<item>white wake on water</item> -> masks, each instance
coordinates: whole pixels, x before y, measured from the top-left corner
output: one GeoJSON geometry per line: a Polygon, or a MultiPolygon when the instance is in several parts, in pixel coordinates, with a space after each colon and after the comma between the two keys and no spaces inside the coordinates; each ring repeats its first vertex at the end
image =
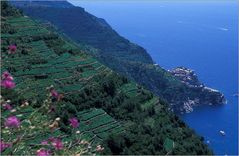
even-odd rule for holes
{"type": "Polygon", "coordinates": [[[222,31],[228,31],[229,29],[221,27],[216,28],[222,31]]]}

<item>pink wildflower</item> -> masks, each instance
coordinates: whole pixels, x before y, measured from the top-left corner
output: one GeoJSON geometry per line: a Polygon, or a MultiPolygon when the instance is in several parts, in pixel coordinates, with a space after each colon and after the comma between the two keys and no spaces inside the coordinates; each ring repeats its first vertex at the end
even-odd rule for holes
{"type": "Polygon", "coordinates": [[[52,138],[48,139],[50,140],[52,144],[55,148],[56,150],[60,150],[63,149],[64,146],[62,142],[59,138],[52,138]]]}
{"type": "Polygon", "coordinates": [[[3,72],[2,77],[2,79],[9,80],[11,80],[12,82],[13,78],[9,72],[8,71],[4,71],[6,72],[3,72]]]}
{"type": "Polygon", "coordinates": [[[79,122],[78,122],[77,118],[74,117],[69,119],[70,124],[73,128],[77,128],[79,126],[79,122]]]}
{"type": "Polygon", "coordinates": [[[50,152],[51,154],[50,150],[40,149],[41,150],[37,150],[36,155],[39,156],[50,156],[50,152]]]}
{"type": "Polygon", "coordinates": [[[11,89],[15,87],[15,82],[14,84],[13,78],[10,74],[9,72],[5,71],[4,73],[3,71],[2,77],[1,86],[7,89],[11,89]]]}
{"type": "Polygon", "coordinates": [[[15,45],[10,45],[9,47],[8,45],[9,54],[14,54],[16,52],[17,48],[17,46],[15,45]]]}
{"type": "Polygon", "coordinates": [[[13,77],[11,75],[7,77],[6,76],[6,80],[8,80],[13,81],[13,77]]]}
{"type": "Polygon", "coordinates": [[[10,104],[6,103],[4,105],[3,103],[3,108],[7,110],[11,110],[12,108],[12,106],[10,104]]]}
{"type": "Polygon", "coordinates": [[[4,125],[9,128],[18,128],[20,125],[20,120],[15,116],[11,116],[9,117],[5,120],[5,121],[4,125]]]}
{"type": "Polygon", "coordinates": [[[10,143],[6,143],[1,140],[0,143],[0,152],[4,151],[6,148],[11,147],[11,144],[10,143]]]}
{"type": "Polygon", "coordinates": [[[50,92],[52,97],[57,98],[58,98],[59,94],[58,93],[55,89],[52,89],[50,92]]]}
{"type": "Polygon", "coordinates": [[[1,82],[1,86],[7,89],[11,89],[15,87],[15,82],[14,82],[10,80],[5,79],[7,80],[2,80],[1,82]]]}

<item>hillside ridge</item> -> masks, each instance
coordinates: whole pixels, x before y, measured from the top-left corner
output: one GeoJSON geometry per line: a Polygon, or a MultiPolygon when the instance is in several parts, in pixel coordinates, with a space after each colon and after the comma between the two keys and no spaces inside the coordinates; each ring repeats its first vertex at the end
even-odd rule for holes
{"type": "Polygon", "coordinates": [[[5,146],[1,150],[1,154],[6,155],[30,155],[42,153],[56,155],[75,155],[86,148],[86,154],[95,153],[92,149],[107,155],[112,154],[165,154],[169,153],[174,154],[213,154],[207,145],[203,143],[203,138],[199,136],[175,115],[168,111],[167,103],[139,85],[116,73],[93,58],[84,50],[69,42],[31,18],[24,16],[17,10],[11,7],[5,2],[1,2],[1,68],[2,74],[1,89],[1,122],[3,133],[0,144],[5,146]],[[79,141],[78,134],[81,137],[79,141]],[[99,145],[103,145],[104,149],[99,145]]]}
{"type": "MultiPolygon", "coordinates": [[[[55,5],[59,7],[45,7],[41,5],[29,5],[26,1],[24,6],[12,2],[13,5],[17,6],[30,16],[45,22],[49,22],[56,26],[59,30],[68,36],[80,45],[93,48],[96,50],[90,50],[87,52],[98,59],[101,62],[115,71],[142,85],[168,102],[171,110],[177,113],[191,112],[195,106],[214,104],[224,104],[226,100],[223,94],[219,92],[213,92],[196,87],[191,87],[181,81],[175,76],[154,63],[151,57],[145,49],[133,43],[121,36],[113,29],[109,25],[106,21],[91,14],[85,11],[83,8],[74,6],[69,8],[62,7],[59,5],[55,5]],[[189,100],[195,102],[191,105],[187,105],[189,100]]],[[[58,4],[57,0],[54,4],[58,4]]]]}

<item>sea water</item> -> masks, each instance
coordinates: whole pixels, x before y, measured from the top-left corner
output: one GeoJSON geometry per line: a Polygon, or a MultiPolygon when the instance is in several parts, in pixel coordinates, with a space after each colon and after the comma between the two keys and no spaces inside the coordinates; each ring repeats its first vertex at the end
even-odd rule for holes
{"type": "Polygon", "coordinates": [[[181,115],[181,118],[200,135],[204,137],[206,142],[213,150],[215,154],[231,154],[238,155],[238,97],[232,95],[238,93],[238,6],[237,1],[173,1],[169,2],[165,1],[143,1],[137,0],[125,1],[102,1],[98,2],[94,1],[69,1],[76,5],[83,7],[89,12],[98,17],[104,18],[120,35],[145,48],[152,57],[155,62],[167,69],[171,69],[178,66],[183,66],[194,69],[200,80],[208,86],[221,91],[225,96],[227,100],[227,105],[210,106],[206,106],[195,108],[193,113],[181,115]],[[225,131],[226,135],[222,136],[219,132],[221,130],[225,131]]]}

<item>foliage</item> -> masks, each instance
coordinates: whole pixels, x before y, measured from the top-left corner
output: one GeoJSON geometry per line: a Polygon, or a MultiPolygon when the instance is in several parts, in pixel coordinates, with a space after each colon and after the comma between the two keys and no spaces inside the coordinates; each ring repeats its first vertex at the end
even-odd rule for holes
{"type": "MultiPolygon", "coordinates": [[[[170,105],[170,109],[177,113],[185,111],[184,104],[188,99],[192,100],[199,99],[201,104],[208,103],[218,104],[217,98],[220,98],[221,94],[217,94],[207,91],[202,88],[194,88],[186,85],[158,65],[154,65],[152,59],[146,50],[122,37],[110,27],[104,19],[98,18],[90,14],[80,7],[65,7],[65,3],[61,5],[61,2],[55,2],[56,7],[52,7],[50,2],[46,4],[43,1],[42,3],[32,2],[31,5],[26,3],[20,6],[20,2],[12,2],[12,4],[18,6],[28,15],[41,20],[50,22],[56,26],[60,32],[62,32],[70,37],[81,46],[81,48],[98,59],[102,63],[119,73],[145,87],[168,102],[170,105]],[[48,5],[48,7],[44,7],[43,5],[48,5]]],[[[58,47],[57,52],[62,54],[63,50],[58,47]]],[[[72,5],[69,2],[68,5],[72,5]]]]}
{"type": "Polygon", "coordinates": [[[9,6],[7,2],[5,1],[1,1],[1,17],[2,15],[1,20],[2,20],[5,18],[2,19],[2,17],[11,16],[21,16],[22,15],[21,11],[18,10],[13,7],[9,6]]]}
{"type": "MultiPolygon", "coordinates": [[[[61,122],[59,117],[53,120],[51,112],[48,111],[50,105],[52,105],[51,101],[51,97],[48,97],[42,104],[41,108],[33,108],[26,100],[23,104],[17,103],[12,104],[12,101],[3,99],[5,98],[1,96],[1,154],[6,155],[38,155],[39,151],[42,150],[49,151],[51,155],[67,155],[86,154],[90,154],[97,153],[96,146],[97,145],[93,146],[90,142],[84,141],[82,135],[84,134],[75,129],[70,132],[72,133],[65,133],[58,128],[57,124],[61,122]],[[8,128],[5,123],[7,118],[12,116],[17,117],[19,120],[20,127],[16,128],[8,128]],[[61,146],[57,146],[50,142],[51,137],[52,139],[57,138],[58,140],[57,144],[62,144],[61,146]],[[4,107],[7,103],[9,106],[11,103],[11,108],[7,109],[4,107]],[[3,144],[8,144],[7,148],[3,148],[3,144]],[[53,124],[56,124],[55,127],[52,127],[53,124]],[[43,143],[48,142],[49,143],[43,143]]],[[[67,126],[70,130],[69,124],[67,126]]]]}
{"type": "MultiPolygon", "coordinates": [[[[26,131],[27,136],[34,133],[34,144],[38,144],[40,140],[48,138],[40,133],[53,135],[52,131],[44,126],[46,124],[50,129],[55,127],[56,123],[59,128],[57,136],[66,135],[67,137],[59,137],[71,145],[74,145],[74,138],[78,138],[76,132],[72,132],[72,128],[69,125],[69,119],[76,118],[80,121],[79,129],[82,138],[91,143],[94,150],[103,150],[98,144],[103,142],[105,149],[104,154],[167,154],[167,151],[163,147],[165,139],[169,138],[177,144],[171,151],[172,154],[210,154],[212,153],[202,141],[201,137],[198,136],[182,122],[179,118],[168,111],[167,103],[142,87],[111,70],[97,61],[80,48],[73,44],[27,17],[21,17],[14,16],[10,17],[3,17],[7,19],[2,23],[10,26],[1,33],[2,46],[1,67],[2,71],[8,70],[13,76],[16,86],[13,90],[3,90],[2,94],[4,98],[11,99],[17,110],[16,115],[23,110],[19,105],[26,100],[30,103],[30,109],[29,114],[25,114],[25,118],[33,117],[31,124],[38,129],[36,134],[29,128],[29,124],[20,128],[19,135],[24,136],[26,131]],[[17,46],[15,54],[8,53],[8,46],[13,44],[17,46]],[[29,23],[31,28],[28,32],[24,23],[29,23]],[[8,29],[14,29],[17,31],[9,35],[8,29]],[[50,95],[45,94],[47,90],[50,95]],[[46,137],[41,139],[40,135],[46,137]]],[[[24,145],[17,144],[13,147],[18,151],[22,145],[24,151],[18,153],[36,151],[35,147],[23,139],[21,142],[24,145]]],[[[69,148],[62,151],[63,153],[53,153],[56,154],[63,154],[71,155],[84,147],[79,147],[80,149],[69,148]]],[[[7,138],[12,136],[5,135],[2,139],[6,142],[12,142],[15,138],[7,138]]],[[[87,147],[91,144],[87,143],[87,147]]]]}

